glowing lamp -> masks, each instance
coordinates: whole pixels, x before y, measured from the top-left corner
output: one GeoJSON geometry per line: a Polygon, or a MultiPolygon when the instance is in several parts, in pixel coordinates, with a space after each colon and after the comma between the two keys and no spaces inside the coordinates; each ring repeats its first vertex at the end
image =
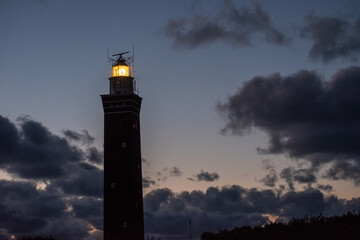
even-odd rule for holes
{"type": "Polygon", "coordinates": [[[112,77],[129,77],[131,76],[130,71],[130,67],[126,65],[116,65],[112,67],[112,77]]]}

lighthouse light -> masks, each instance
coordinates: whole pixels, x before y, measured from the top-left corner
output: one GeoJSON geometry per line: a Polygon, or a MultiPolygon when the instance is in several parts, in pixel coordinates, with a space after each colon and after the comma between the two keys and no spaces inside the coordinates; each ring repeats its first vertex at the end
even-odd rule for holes
{"type": "Polygon", "coordinates": [[[113,66],[112,71],[112,77],[129,77],[131,76],[130,72],[130,68],[129,66],[121,65],[115,65],[117,66],[113,66]]]}

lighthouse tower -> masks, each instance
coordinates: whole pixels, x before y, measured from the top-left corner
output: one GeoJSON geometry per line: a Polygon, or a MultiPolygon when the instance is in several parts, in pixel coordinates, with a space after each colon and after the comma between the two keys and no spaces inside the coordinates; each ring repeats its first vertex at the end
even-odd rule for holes
{"type": "Polygon", "coordinates": [[[110,93],[102,96],[101,94],[104,112],[104,240],[144,240],[143,206],[142,185],[141,153],[140,142],[140,124],[139,117],[142,98],[135,94],[133,71],[131,64],[131,58],[124,58],[123,55],[129,52],[124,52],[119,54],[114,55],[117,59],[112,59],[112,73],[109,78],[110,86],[110,93]]]}

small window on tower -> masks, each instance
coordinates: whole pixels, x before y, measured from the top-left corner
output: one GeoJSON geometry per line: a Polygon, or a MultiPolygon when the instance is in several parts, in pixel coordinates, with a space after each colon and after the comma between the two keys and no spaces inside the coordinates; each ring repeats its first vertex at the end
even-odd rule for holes
{"type": "Polygon", "coordinates": [[[126,143],[124,141],[122,144],[123,149],[124,148],[126,147],[126,143]]]}
{"type": "Polygon", "coordinates": [[[114,182],[111,183],[111,188],[115,188],[116,186],[114,182]]]}
{"type": "Polygon", "coordinates": [[[123,228],[127,228],[127,223],[125,221],[123,224],[123,228]]]}

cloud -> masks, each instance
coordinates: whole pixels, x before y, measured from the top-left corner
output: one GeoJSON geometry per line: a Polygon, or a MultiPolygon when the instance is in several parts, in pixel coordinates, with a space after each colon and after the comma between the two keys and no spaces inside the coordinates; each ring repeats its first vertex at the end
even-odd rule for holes
{"type": "Polygon", "coordinates": [[[162,188],[164,189],[156,189],[147,194],[145,198],[146,198],[146,201],[144,201],[144,208],[148,209],[151,211],[155,211],[159,210],[160,206],[170,198],[173,194],[171,190],[167,188],[162,188]]]}
{"type": "MultiPolygon", "coordinates": [[[[360,117],[360,94],[360,67],[354,66],[338,70],[329,81],[324,81],[316,72],[304,70],[288,76],[282,76],[277,73],[266,77],[258,76],[244,83],[235,94],[229,97],[225,103],[219,103],[216,108],[226,121],[226,126],[222,129],[223,133],[231,133],[237,135],[241,135],[249,131],[254,127],[263,130],[269,138],[267,148],[258,148],[259,153],[270,154],[284,154],[294,159],[305,159],[311,163],[313,167],[326,163],[352,161],[353,167],[358,167],[360,163],[360,153],[358,145],[360,138],[360,129],[359,125],[360,117]]],[[[333,171],[332,175],[338,178],[352,179],[356,184],[359,176],[355,174],[346,176],[340,172],[335,176],[333,171]]],[[[344,166],[341,171],[345,170],[347,166],[344,166]]],[[[297,180],[301,181],[300,176],[297,180]]]]}
{"type": "Polygon", "coordinates": [[[316,169],[310,168],[306,168],[296,169],[293,167],[288,167],[283,169],[280,173],[280,177],[286,181],[288,185],[291,190],[294,190],[294,182],[301,183],[306,183],[310,187],[312,183],[316,183],[317,182],[317,178],[314,172],[316,172],[316,169]]]}
{"type": "Polygon", "coordinates": [[[343,19],[335,17],[320,17],[313,13],[306,15],[304,25],[300,29],[300,35],[305,38],[311,39],[313,43],[308,56],[314,60],[319,60],[326,62],[333,60],[340,57],[343,58],[347,58],[353,61],[356,61],[360,52],[360,18],[353,22],[343,19]]]}
{"type": "Polygon", "coordinates": [[[158,171],[157,170],[156,176],[157,174],[157,181],[159,182],[163,182],[167,181],[169,177],[181,177],[183,174],[182,170],[179,168],[175,166],[171,168],[166,167],[158,171]]]}
{"type": "Polygon", "coordinates": [[[95,138],[90,135],[87,130],[82,130],[82,133],[79,133],[75,131],[71,130],[63,130],[63,133],[67,139],[74,141],[80,142],[84,144],[91,144],[94,142],[95,138]]]}
{"type": "Polygon", "coordinates": [[[141,160],[143,165],[150,166],[151,165],[149,161],[147,159],[143,158],[141,160]]]}
{"type": "Polygon", "coordinates": [[[73,210],[72,211],[74,214],[76,218],[82,219],[86,221],[91,223],[97,229],[102,230],[103,228],[103,200],[98,198],[88,197],[75,197],[77,198],[72,198],[69,202],[71,205],[73,210]]]}
{"type": "Polygon", "coordinates": [[[90,163],[100,163],[100,153],[93,147],[89,147],[85,153],[78,147],[70,143],[67,139],[52,133],[42,124],[26,116],[18,117],[18,125],[0,115],[0,168],[17,181],[0,180],[0,234],[7,236],[13,235],[17,237],[25,235],[35,235],[52,236],[59,239],[84,239],[89,237],[89,231],[93,229],[102,229],[102,209],[103,171],[90,163]]]}
{"type": "Polygon", "coordinates": [[[148,176],[146,176],[142,178],[142,184],[143,188],[150,188],[150,187],[155,185],[157,183],[148,176]]]}
{"type": "MultiPolygon", "coordinates": [[[[193,16],[178,18],[170,18],[160,32],[166,37],[172,40],[172,47],[176,49],[194,49],[203,46],[211,45],[216,42],[224,42],[239,47],[248,47],[253,45],[255,38],[261,37],[267,43],[279,45],[289,45],[292,41],[290,33],[286,32],[275,27],[269,15],[258,1],[253,1],[251,6],[236,7],[231,0],[223,0],[223,7],[213,14],[203,15],[197,14],[190,10],[193,16]]],[[[360,18],[352,20],[333,16],[319,16],[312,12],[304,16],[304,20],[301,25],[291,26],[294,30],[292,35],[310,40],[312,44],[308,54],[312,60],[317,61],[328,62],[338,58],[348,59],[352,61],[357,61],[360,51],[360,18]]]]}
{"type": "MultiPolygon", "coordinates": [[[[18,236],[27,235],[51,235],[58,239],[87,239],[101,235],[103,212],[102,188],[103,184],[103,171],[95,166],[79,148],[69,143],[67,139],[58,136],[52,133],[42,124],[28,118],[20,119],[18,127],[6,118],[0,116],[0,165],[3,170],[16,169],[17,164],[26,162],[25,155],[17,154],[23,148],[27,150],[30,158],[34,158],[31,154],[37,154],[37,160],[46,164],[48,160],[56,167],[61,166],[62,174],[49,176],[45,174],[37,175],[30,174],[16,181],[0,180],[0,234],[5,236],[12,235],[18,236]],[[60,163],[52,162],[53,152],[58,154],[54,156],[60,163]],[[94,236],[90,235],[90,231],[97,229],[94,236]],[[52,143],[53,149],[48,149],[48,142],[52,143]],[[40,188],[39,183],[46,185],[40,188]]],[[[205,191],[184,191],[177,194],[169,189],[154,189],[144,196],[145,229],[147,234],[161,235],[164,240],[182,236],[187,230],[189,219],[192,219],[194,236],[198,236],[205,231],[214,231],[220,228],[231,228],[244,225],[261,225],[269,220],[265,214],[277,215],[284,219],[309,214],[317,214],[321,212],[325,215],[340,214],[352,209],[360,209],[360,200],[355,198],[350,201],[339,199],[335,195],[324,196],[319,190],[311,188],[298,192],[293,191],[287,192],[272,190],[247,189],[236,185],[218,188],[210,187],[205,191]]],[[[197,176],[198,180],[218,179],[218,173],[210,173],[202,170],[197,176]]],[[[175,166],[164,171],[170,175],[181,175],[181,170],[175,166]]],[[[38,171],[36,162],[35,166],[31,166],[33,171],[38,171]]],[[[13,176],[19,176],[18,171],[12,171],[13,176]]],[[[269,164],[267,169],[272,169],[269,164]]]]}
{"type": "Polygon", "coordinates": [[[272,22],[269,16],[258,2],[253,2],[252,7],[246,7],[236,8],[230,0],[224,0],[224,6],[225,10],[217,12],[216,14],[207,16],[195,15],[191,17],[187,18],[169,19],[161,31],[165,36],[173,40],[172,47],[177,48],[192,49],[219,41],[223,41],[232,44],[232,45],[244,47],[252,45],[252,37],[255,35],[263,35],[264,40],[269,43],[281,45],[287,44],[291,41],[284,33],[274,27],[272,22]]]}
{"type": "Polygon", "coordinates": [[[81,149],[75,147],[69,144],[67,140],[53,134],[45,127],[40,123],[32,120],[27,117],[20,117],[18,120],[20,124],[20,129],[17,129],[14,123],[10,122],[7,118],[0,116],[0,155],[1,159],[0,164],[0,168],[16,176],[29,179],[58,178],[66,175],[66,165],[72,163],[81,162],[84,158],[84,154],[81,149]]]}
{"type": "Polygon", "coordinates": [[[74,195],[79,196],[88,196],[100,198],[103,196],[103,171],[98,168],[87,163],[83,162],[84,163],[69,165],[69,171],[66,177],[62,178],[55,179],[50,182],[47,187],[50,190],[56,189],[62,191],[66,194],[74,195]]]}
{"type": "Polygon", "coordinates": [[[201,172],[195,175],[194,174],[194,178],[188,178],[188,180],[195,181],[202,181],[211,182],[219,179],[219,174],[215,172],[211,173],[210,173],[206,171],[201,170],[201,172]]]}
{"type": "MultiPolygon", "coordinates": [[[[40,229],[46,226],[46,222],[43,218],[43,214],[38,207],[40,204],[33,199],[39,200],[41,199],[34,183],[29,183],[13,182],[2,180],[0,180],[0,197],[1,201],[0,208],[0,225],[5,228],[11,233],[18,233],[23,234],[32,232],[40,229]],[[35,204],[34,208],[30,208],[29,204],[35,204]],[[18,203],[23,203],[25,199],[27,200],[23,205],[18,203]]],[[[49,211],[45,213],[48,215],[53,215],[49,208],[49,211]]],[[[62,205],[63,209],[65,206],[63,203],[62,205]]],[[[54,208],[50,209],[54,211],[54,208]]]]}
{"type": "Polygon", "coordinates": [[[259,180],[266,186],[270,187],[274,187],[278,180],[277,172],[274,166],[272,165],[271,164],[269,160],[265,160],[263,161],[264,167],[262,167],[266,170],[268,170],[268,172],[265,177],[259,180]]]}
{"type": "Polygon", "coordinates": [[[301,192],[297,192],[291,191],[286,193],[279,199],[278,203],[280,207],[278,210],[280,211],[282,217],[286,217],[288,218],[291,216],[296,216],[298,217],[308,215],[318,215],[322,213],[327,211],[326,206],[326,201],[324,195],[318,190],[309,188],[301,192]]]}
{"type": "Polygon", "coordinates": [[[356,186],[360,186],[360,165],[358,161],[355,161],[350,159],[350,160],[335,161],[332,165],[326,172],[324,176],[326,178],[334,180],[344,179],[347,180],[352,180],[356,186]]]}
{"type": "MultiPolygon", "coordinates": [[[[360,209],[360,200],[355,198],[349,201],[340,199],[333,195],[325,197],[319,190],[310,188],[304,191],[297,192],[293,191],[283,193],[273,190],[261,190],[254,188],[249,189],[237,185],[220,187],[210,187],[205,191],[185,191],[176,193],[169,189],[154,189],[144,196],[145,233],[160,236],[165,240],[184,236],[187,231],[189,219],[192,218],[193,236],[198,237],[203,231],[214,231],[221,227],[229,229],[237,226],[250,225],[262,225],[269,220],[266,214],[278,216],[282,219],[289,219],[293,217],[301,217],[307,214],[316,215],[322,213],[326,216],[344,213],[349,210],[360,209]]],[[[102,230],[103,202],[101,198],[83,195],[67,194],[55,187],[42,189],[37,188],[36,183],[31,181],[16,181],[0,180],[0,223],[3,235],[9,234],[17,236],[26,235],[50,235],[59,239],[89,239],[89,232],[94,228],[102,230]]]]}
{"type": "MultiPolygon", "coordinates": [[[[175,166],[170,168],[167,167],[163,168],[155,173],[155,179],[150,175],[153,175],[148,173],[150,172],[144,171],[142,182],[142,185],[144,189],[153,187],[159,185],[156,183],[165,182],[170,178],[175,177],[181,177],[183,174],[182,170],[178,167],[175,166]]],[[[149,168],[150,164],[147,160],[143,159],[142,158],[142,163],[149,168]]]]}
{"type": "Polygon", "coordinates": [[[103,161],[103,156],[102,152],[101,152],[95,147],[91,147],[87,149],[86,156],[89,161],[96,164],[101,164],[103,161]]]}
{"type": "Polygon", "coordinates": [[[329,193],[330,192],[334,189],[333,188],[331,185],[327,184],[326,185],[318,184],[317,187],[319,189],[329,193]]]}
{"type": "Polygon", "coordinates": [[[322,213],[325,216],[345,213],[349,210],[360,209],[360,202],[358,198],[350,201],[339,199],[333,195],[326,197],[317,189],[310,188],[306,190],[297,192],[293,191],[282,194],[272,190],[247,189],[236,185],[219,188],[210,187],[205,192],[197,191],[174,193],[169,189],[156,189],[147,194],[144,198],[145,220],[145,232],[149,234],[158,234],[164,239],[174,239],[185,237],[188,231],[188,226],[189,220],[191,217],[193,228],[193,237],[199,236],[203,231],[215,231],[220,228],[223,229],[229,229],[237,226],[250,225],[255,226],[265,224],[269,219],[264,214],[278,215],[281,219],[288,220],[294,217],[302,217],[306,215],[318,215],[322,213]]]}
{"type": "Polygon", "coordinates": [[[266,174],[266,176],[264,178],[260,179],[260,183],[261,182],[266,186],[270,187],[274,187],[276,183],[278,180],[277,173],[275,169],[270,169],[268,174],[266,174]]]}
{"type": "Polygon", "coordinates": [[[72,198],[71,195],[63,195],[58,192],[38,189],[34,182],[0,180],[0,224],[6,231],[9,235],[15,235],[16,237],[33,235],[52,236],[58,239],[83,239],[88,237],[91,229],[90,224],[102,230],[102,200],[99,200],[86,197],[79,199],[72,198]]]}
{"type": "Polygon", "coordinates": [[[82,239],[88,236],[89,224],[83,220],[73,216],[72,212],[68,211],[68,203],[64,197],[56,193],[45,190],[37,189],[33,182],[0,180],[0,225],[7,230],[6,232],[17,237],[22,236],[35,235],[52,236],[61,239],[65,238],[74,239],[78,237],[82,239]]]}
{"type": "Polygon", "coordinates": [[[177,167],[173,167],[168,171],[170,171],[170,175],[172,176],[179,177],[183,175],[183,172],[177,167]]]}

